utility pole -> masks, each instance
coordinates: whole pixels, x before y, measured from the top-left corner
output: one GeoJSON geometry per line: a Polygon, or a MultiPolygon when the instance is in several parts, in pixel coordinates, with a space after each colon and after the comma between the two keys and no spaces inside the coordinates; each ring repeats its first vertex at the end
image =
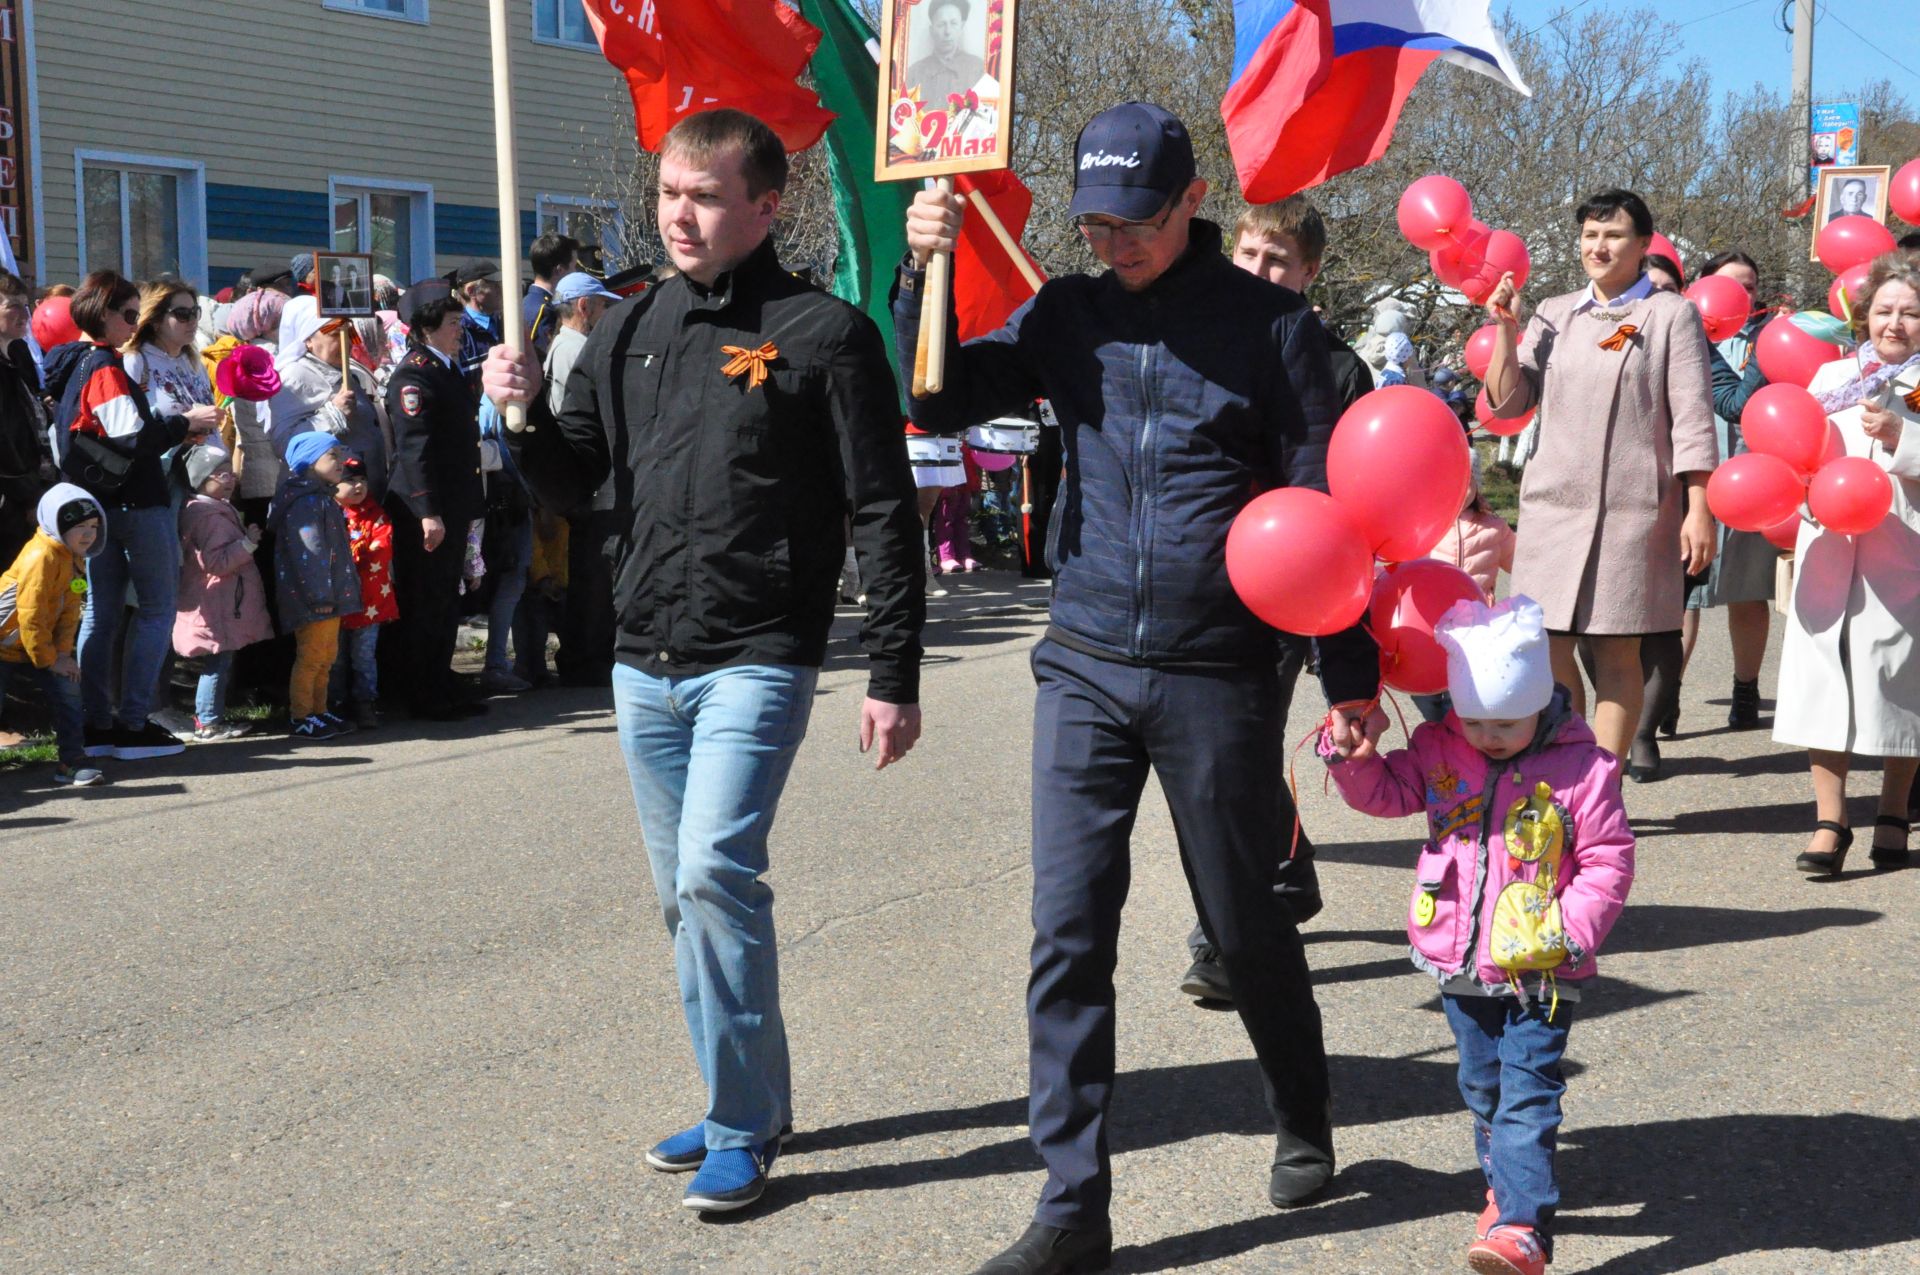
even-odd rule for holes
{"type": "Polygon", "coordinates": [[[1794,75],[1790,116],[1797,134],[1793,142],[1801,171],[1807,174],[1807,195],[1817,194],[1816,178],[1810,164],[1811,110],[1811,93],[1813,66],[1813,42],[1815,19],[1814,0],[1794,0],[1794,75]]]}

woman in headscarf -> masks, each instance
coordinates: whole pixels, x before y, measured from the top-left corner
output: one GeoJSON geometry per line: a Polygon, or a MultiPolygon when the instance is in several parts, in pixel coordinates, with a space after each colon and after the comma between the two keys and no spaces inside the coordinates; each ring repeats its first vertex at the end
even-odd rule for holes
{"type": "Polygon", "coordinates": [[[1855,355],[1823,365],[1807,388],[1826,410],[1850,457],[1866,457],[1890,474],[1892,491],[1890,512],[1873,530],[1849,537],[1803,519],[1797,541],[1793,591],[1786,621],[1774,730],[1775,741],[1808,748],[1818,817],[1813,838],[1795,863],[1803,873],[1838,874],[1854,837],[1846,822],[1846,782],[1853,755],[1885,759],[1871,857],[1877,869],[1907,865],[1908,796],[1920,759],[1920,660],[1916,660],[1916,633],[1920,633],[1920,253],[1890,253],[1875,261],[1855,313],[1866,340],[1855,355]]]}
{"type": "Polygon", "coordinates": [[[373,375],[349,360],[347,376],[343,378],[340,353],[346,320],[321,318],[316,298],[305,295],[289,300],[282,317],[277,365],[283,386],[269,403],[271,434],[276,454],[283,457],[288,443],[299,433],[316,430],[331,434],[365,464],[370,493],[377,499],[383,498],[388,484],[389,458],[384,411],[373,375]]]}
{"type": "MultiPolygon", "coordinates": [[[[282,465],[269,437],[268,404],[234,399],[229,404],[237,440],[235,467],[240,479],[235,502],[247,523],[265,526],[268,506],[276,488],[282,465]]],[[[227,320],[230,333],[240,342],[260,346],[277,355],[279,331],[287,297],[273,288],[250,291],[234,303],[227,320]]]]}

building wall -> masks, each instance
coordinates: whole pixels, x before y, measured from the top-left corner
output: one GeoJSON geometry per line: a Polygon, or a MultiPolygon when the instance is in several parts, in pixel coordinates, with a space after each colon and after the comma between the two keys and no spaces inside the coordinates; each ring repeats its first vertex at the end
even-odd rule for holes
{"type": "MultiPolygon", "coordinates": [[[[425,24],[330,8],[320,0],[37,0],[33,7],[44,239],[38,271],[42,283],[79,275],[76,151],[105,151],[204,164],[204,281],[217,289],[241,271],[329,244],[331,176],[431,186],[434,260],[414,273],[442,272],[468,258],[499,255],[487,7],[481,0],[428,0],[425,24]]],[[[623,85],[598,51],[535,42],[531,0],[509,0],[523,235],[530,237],[538,195],[592,195],[595,169],[627,162],[631,139],[609,146],[623,85]]],[[[183,243],[187,274],[200,273],[183,243]]]]}

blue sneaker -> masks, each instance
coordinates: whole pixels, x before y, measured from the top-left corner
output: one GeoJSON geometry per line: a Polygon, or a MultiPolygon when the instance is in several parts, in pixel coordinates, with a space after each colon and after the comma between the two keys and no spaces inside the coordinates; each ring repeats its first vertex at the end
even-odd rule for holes
{"type": "MultiPolygon", "coordinates": [[[[699,1168],[707,1154],[704,1138],[704,1122],[658,1143],[644,1155],[646,1165],[658,1171],[672,1173],[688,1172],[699,1168]]],[[[789,1123],[782,1127],[777,1136],[778,1145],[783,1148],[793,1140],[793,1126],[789,1123]]]]}
{"type": "Polygon", "coordinates": [[[741,1209],[757,1201],[765,1190],[768,1172],[779,1153],[779,1142],[777,1138],[756,1149],[726,1149],[708,1153],[683,1196],[683,1206],[699,1212],[723,1212],[741,1209]]]}

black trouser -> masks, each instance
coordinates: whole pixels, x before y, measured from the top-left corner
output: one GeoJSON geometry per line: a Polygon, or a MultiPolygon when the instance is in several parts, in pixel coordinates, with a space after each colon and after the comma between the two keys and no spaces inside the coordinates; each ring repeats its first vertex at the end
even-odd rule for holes
{"type": "MultiPolygon", "coordinates": [[[[1299,829],[1296,844],[1294,827],[1290,820],[1279,832],[1273,889],[1280,897],[1296,892],[1318,894],[1319,887],[1313,866],[1314,848],[1304,828],[1299,829]]],[[[1288,640],[1283,646],[1277,670],[1278,690],[1277,718],[1284,732],[1299,676],[1304,666],[1310,639],[1288,640]]],[[[1188,937],[1188,948],[1198,960],[1208,943],[1203,924],[1197,920],[1188,937]]],[[[1176,832],[1183,858],[1188,854],[1185,837],[1176,820],[1176,832]]],[[[1285,741],[1289,750],[1299,741],[1285,741]]]]}
{"type": "Polygon", "coordinates": [[[401,691],[414,711],[445,708],[458,697],[451,667],[460,616],[460,587],[466,544],[467,523],[448,523],[443,541],[430,553],[424,549],[421,523],[404,501],[394,500],[388,511],[393,526],[394,574],[399,617],[395,627],[381,639],[381,650],[393,652],[381,669],[381,685],[401,691]]]}
{"type": "Polygon", "coordinates": [[[573,684],[609,685],[614,657],[616,620],[613,599],[614,571],[610,540],[616,535],[620,515],[613,511],[597,511],[569,518],[568,581],[559,627],[560,646],[555,658],[555,670],[562,679],[573,684]]]}
{"type": "Polygon", "coordinates": [[[1198,912],[1236,992],[1236,1005],[1259,1060],[1269,1106],[1280,1128],[1331,1153],[1329,1086],[1321,1023],[1298,930],[1273,890],[1275,828],[1292,827],[1293,807],[1281,775],[1283,744],[1276,671],[1272,665],[1223,670],[1149,669],[1095,659],[1045,639],[1032,655],[1037,686],[1033,763],[1033,943],[1029,995],[1031,1136],[1049,1170],[1036,1221],[1072,1230],[1107,1225],[1111,1185],[1106,1119],[1115,1073],[1115,970],[1120,919],[1130,880],[1130,837],[1148,772],[1157,774],[1175,821],[1188,837],[1181,859],[1198,912]]]}

